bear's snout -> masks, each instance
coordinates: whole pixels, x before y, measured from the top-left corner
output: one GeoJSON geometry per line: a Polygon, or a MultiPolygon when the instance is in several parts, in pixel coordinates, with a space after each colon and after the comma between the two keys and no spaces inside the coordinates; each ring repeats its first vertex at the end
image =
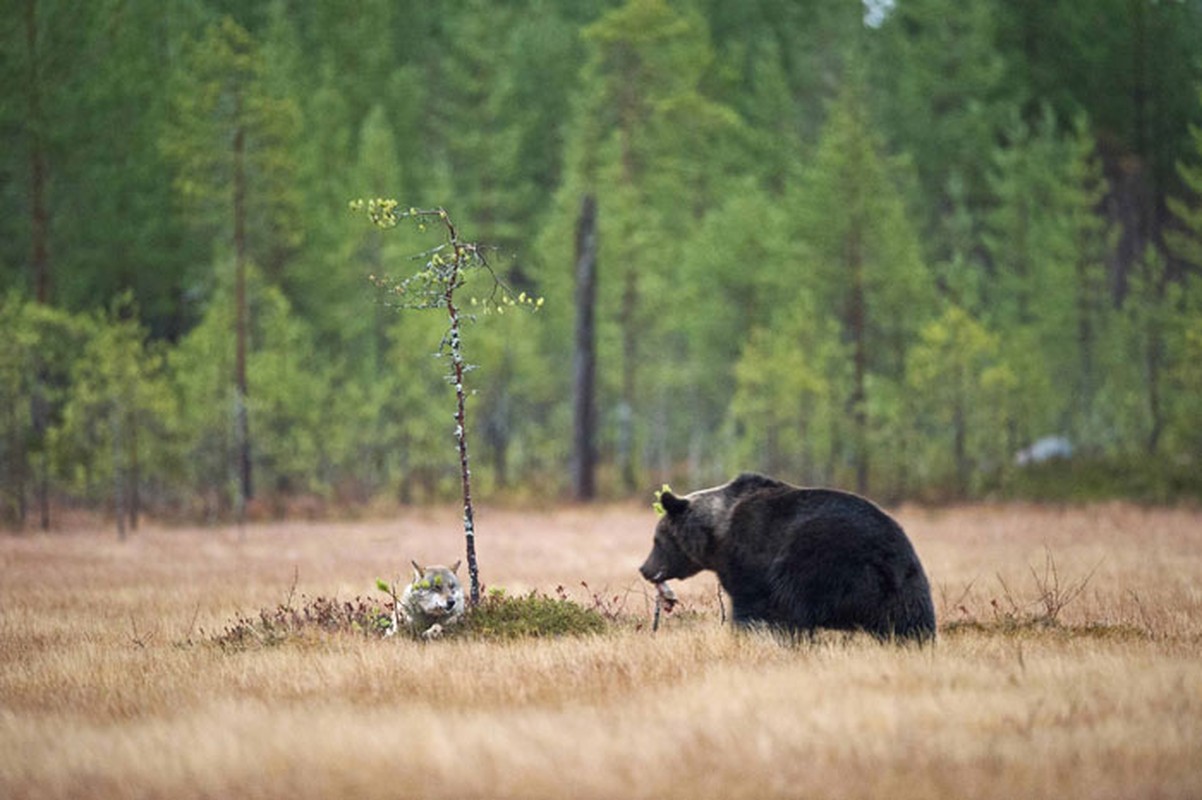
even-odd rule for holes
{"type": "Polygon", "coordinates": [[[653,583],[658,583],[663,579],[665,570],[657,565],[653,564],[652,559],[648,557],[648,560],[641,566],[639,571],[646,580],[653,583]]]}

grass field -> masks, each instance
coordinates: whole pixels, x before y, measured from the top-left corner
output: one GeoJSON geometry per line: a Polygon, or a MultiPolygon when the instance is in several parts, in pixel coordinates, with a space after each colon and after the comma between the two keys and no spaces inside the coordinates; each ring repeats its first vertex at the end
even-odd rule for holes
{"type": "Polygon", "coordinates": [[[684,606],[651,635],[651,596],[634,571],[650,546],[654,514],[646,507],[614,506],[540,513],[484,508],[477,517],[482,580],[512,592],[564,588],[577,600],[622,618],[599,637],[508,642],[375,640],[347,633],[231,652],[211,642],[234,618],[302,596],[369,596],[376,578],[404,577],[409,560],[450,562],[461,552],[461,526],[452,510],[413,510],[389,521],[264,525],[235,529],[142,529],[122,545],[112,533],[77,529],[46,535],[0,536],[0,797],[529,798],[995,797],[1202,798],[1202,513],[1103,505],[1075,509],[1010,506],[898,511],[931,577],[941,627],[939,644],[919,651],[835,636],[794,647],[760,634],[736,635],[721,624],[716,579],[706,574],[675,585],[684,606]]]}

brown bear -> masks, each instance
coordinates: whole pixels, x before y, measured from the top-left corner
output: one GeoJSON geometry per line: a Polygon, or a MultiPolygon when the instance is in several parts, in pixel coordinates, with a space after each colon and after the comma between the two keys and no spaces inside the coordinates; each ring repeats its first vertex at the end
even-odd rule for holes
{"type": "Polygon", "coordinates": [[[875,504],[859,496],[837,490],[800,488],[760,475],[746,472],[727,484],[679,497],[665,490],[659,499],[664,512],[655,530],[653,549],[639,571],[652,583],[687,578],[704,569],[713,570],[731,599],[733,622],[741,626],[760,624],[798,634],[812,634],[818,629],[864,631],[880,639],[926,642],[935,636],[936,622],[928,581],[913,547],[899,524],[875,504]]]}

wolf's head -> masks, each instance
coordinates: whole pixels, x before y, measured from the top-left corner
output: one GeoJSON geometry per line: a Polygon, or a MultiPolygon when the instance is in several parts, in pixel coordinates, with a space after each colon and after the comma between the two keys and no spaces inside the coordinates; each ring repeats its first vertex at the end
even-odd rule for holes
{"type": "Polygon", "coordinates": [[[414,571],[413,580],[402,595],[402,605],[407,613],[414,618],[421,617],[423,622],[455,622],[463,615],[465,606],[464,591],[456,574],[461,562],[457,562],[449,568],[439,565],[422,567],[411,561],[414,571]]]}

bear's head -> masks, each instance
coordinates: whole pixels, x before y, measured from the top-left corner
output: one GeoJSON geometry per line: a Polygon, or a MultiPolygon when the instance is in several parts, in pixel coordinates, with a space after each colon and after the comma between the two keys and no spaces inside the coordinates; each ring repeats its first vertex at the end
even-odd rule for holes
{"type": "Polygon", "coordinates": [[[664,512],[656,526],[652,551],[639,570],[648,581],[659,583],[671,579],[687,578],[709,567],[717,536],[717,525],[724,516],[725,500],[720,490],[707,490],[680,497],[665,489],[659,500],[664,512]]]}
{"type": "Polygon", "coordinates": [[[681,498],[665,488],[659,499],[663,512],[656,528],[652,550],[639,571],[649,582],[658,583],[671,579],[687,578],[704,569],[715,569],[720,548],[728,536],[729,521],[732,510],[741,501],[764,490],[775,490],[786,485],[777,480],[754,473],[743,473],[727,484],[694,492],[681,498]]]}

